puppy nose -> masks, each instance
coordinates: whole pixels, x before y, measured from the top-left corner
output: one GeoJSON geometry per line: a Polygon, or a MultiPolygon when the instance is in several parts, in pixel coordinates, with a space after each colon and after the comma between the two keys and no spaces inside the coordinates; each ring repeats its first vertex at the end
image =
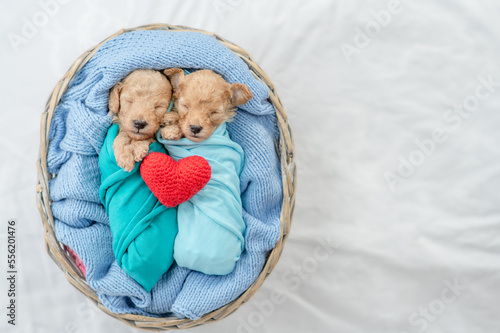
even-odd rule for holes
{"type": "Polygon", "coordinates": [[[202,126],[200,126],[190,125],[191,132],[194,134],[197,134],[201,132],[202,128],[202,126]]]}
{"type": "Polygon", "coordinates": [[[147,122],[146,121],[142,121],[136,120],[133,123],[135,128],[137,128],[139,130],[145,128],[147,126],[147,122]]]}

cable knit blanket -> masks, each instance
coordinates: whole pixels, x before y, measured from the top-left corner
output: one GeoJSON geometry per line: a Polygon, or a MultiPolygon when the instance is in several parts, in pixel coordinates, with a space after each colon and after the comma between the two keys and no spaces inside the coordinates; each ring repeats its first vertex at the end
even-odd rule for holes
{"type": "Polygon", "coordinates": [[[254,77],[244,62],[214,38],[200,33],[156,30],[127,32],[105,43],[76,75],[69,85],[54,113],[50,130],[50,140],[47,160],[49,172],[58,174],[49,182],[57,238],[76,252],[87,268],[86,277],[89,285],[95,289],[103,304],[113,312],[140,314],[150,316],[173,315],[195,319],[232,301],[249,287],[262,270],[268,251],[273,248],[279,236],[282,193],[280,166],[275,147],[278,134],[274,109],[268,101],[268,88],[254,77]],[[100,174],[98,157],[108,129],[111,125],[107,107],[109,90],[130,72],[138,68],[163,69],[172,67],[194,69],[207,68],[220,74],[230,83],[239,82],[249,86],[255,98],[239,108],[235,120],[227,125],[230,137],[244,149],[245,163],[240,176],[240,188],[244,221],[246,226],[244,251],[231,274],[222,276],[208,275],[174,265],[159,281],[150,292],[146,291],[117,265],[113,252],[109,219],[99,199],[100,174]]]}

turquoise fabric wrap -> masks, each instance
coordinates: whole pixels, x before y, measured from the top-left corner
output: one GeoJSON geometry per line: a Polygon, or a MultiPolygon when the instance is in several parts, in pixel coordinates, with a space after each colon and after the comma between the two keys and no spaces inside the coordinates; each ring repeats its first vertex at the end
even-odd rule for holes
{"type": "MultiPolygon", "coordinates": [[[[113,142],[119,130],[118,125],[114,124],[110,127],[99,156],[99,162],[101,173],[101,184],[99,190],[99,196],[109,216],[110,226],[113,238],[113,251],[119,266],[125,271],[148,292],[153,288],[163,274],[169,269],[173,262],[173,250],[174,240],[178,230],[175,208],[168,208],[162,205],[149,189],[141,177],[139,168],[141,163],[136,163],[135,167],[131,172],[127,172],[118,166],[114,155],[113,142]]],[[[149,152],[156,152],[167,153],[162,145],[154,141],[149,148],[149,152]]]]}
{"type": "Polygon", "coordinates": [[[177,207],[177,215],[179,231],[175,240],[174,251],[174,259],[179,266],[214,275],[224,275],[232,272],[244,248],[244,242],[245,224],[242,217],[242,204],[240,194],[240,181],[239,177],[244,163],[244,153],[241,147],[230,139],[224,123],[218,127],[209,138],[201,142],[193,142],[185,137],[177,141],[165,140],[158,134],[157,139],[163,144],[172,158],[177,160],[194,155],[203,156],[211,166],[212,173],[211,178],[204,188],[190,199],[177,207]]]}

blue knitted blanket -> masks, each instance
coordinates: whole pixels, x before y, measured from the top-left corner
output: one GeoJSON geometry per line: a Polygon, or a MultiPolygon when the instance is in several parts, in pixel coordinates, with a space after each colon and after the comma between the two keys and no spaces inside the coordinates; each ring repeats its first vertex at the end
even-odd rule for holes
{"type": "Polygon", "coordinates": [[[247,65],[232,52],[214,38],[200,33],[156,30],[128,32],[105,43],[76,75],[69,85],[54,113],[50,129],[47,162],[49,172],[58,174],[49,182],[57,238],[76,252],[86,266],[88,284],[95,289],[102,303],[114,313],[130,313],[151,316],[173,315],[195,319],[232,301],[249,287],[262,270],[268,251],[273,248],[279,236],[282,193],[280,166],[275,147],[278,134],[274,109],[268,101],[268,91],[266,86],[254,78],[247,65]],[[112,250],[112,238],[107,214],[99,199],[100,174],[98,156],[111,123],[107,107],[109,90],[130,72],[140,68],[146,68],[159,70],[173,67],[196,69],[210,69],[220,74],[230,83],[238,82],[247,85],[253,93],[253,99],[239,108],[235,120],[227,125],[230,138],[244,149],[245,163],[240,176],[240,187],[244,221],[246,226],[244,251],[231,274],[222,276],[208,275],[174,265],[159,281],[151,291],[147,292],[118,266],[112,250]]]}

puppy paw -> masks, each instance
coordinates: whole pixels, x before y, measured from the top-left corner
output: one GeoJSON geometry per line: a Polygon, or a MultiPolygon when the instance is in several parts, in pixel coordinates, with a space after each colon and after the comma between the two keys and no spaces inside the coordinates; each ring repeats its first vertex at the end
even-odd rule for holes
{"type": "Polygon", "coordinates": [[[179,127],[177,126],[167,126],[161,129],[161,136],[166,140],[178,140],[182,137],[182,133],[179,127]]]}
{"type": "Polygon", "coordinates": [[[148,141],[144,141],[135,145],[133,149],[133,155],[135,162],[139,162],[142,161],[147,154],[149,149],[149,143],[148,141]]]}
{"type": "Polygon", "coordinates": [[[127,157],[123,157],[117,158],[117,163],[123,170],[127,172],[131,172],[134,168],[135,166],[135,162],[133,156],[125,156],[127,157]]]}
{"type": "Polygon", "coordinates": [[[134,158],[135,162],[139,162],[143,160],[146,155],[147,155],[148,149],[139,149],[134,152],[134,158]]]}

